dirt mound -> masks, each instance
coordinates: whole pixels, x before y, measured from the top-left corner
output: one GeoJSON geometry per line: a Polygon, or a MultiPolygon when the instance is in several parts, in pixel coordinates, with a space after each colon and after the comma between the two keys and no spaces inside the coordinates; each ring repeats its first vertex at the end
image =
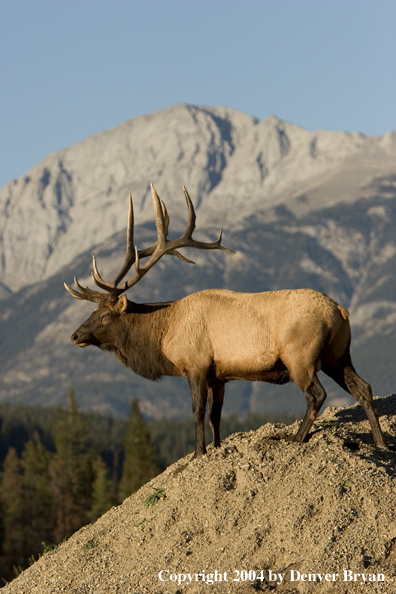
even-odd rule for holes
{"type": "MultiPolygon", "coordinates": [[[[337,594],[349,592],[396,592],[396,530],[395,451],[374,447],[368,423],[361,408],[357,406],[340,409],[328,408],[315,424],[308,443],[296,444],[287,440],[295,432],[298,425],[267,424],[254,432],[233,434],[216,450],[210,447],[207,455],[194,461],[190,455],[178,461],[119,506],[109,511],[94,524],[80,530],[55,551],[48,553],[3,589],[4,594],[54,594],[62,592],[78,594],[131,593],[135,594],[257,592],[332,592],[337,594]],[[145,499],[156,490],[155,505],[146,508],[145,499]]],[[[396,445],[396,395],[375,399],[387,443],[396,445]]]]}

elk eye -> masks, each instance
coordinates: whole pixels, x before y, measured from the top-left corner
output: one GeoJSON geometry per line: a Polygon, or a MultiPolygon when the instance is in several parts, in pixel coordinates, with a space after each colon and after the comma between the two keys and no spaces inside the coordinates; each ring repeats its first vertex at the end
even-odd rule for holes
{"type": "Polygon", "coordinates": [[[110,313],[107,313],[103,315],[101,319],[101,323],[104,324],[108,323],[110,321],[111,317],[110,313]]]}

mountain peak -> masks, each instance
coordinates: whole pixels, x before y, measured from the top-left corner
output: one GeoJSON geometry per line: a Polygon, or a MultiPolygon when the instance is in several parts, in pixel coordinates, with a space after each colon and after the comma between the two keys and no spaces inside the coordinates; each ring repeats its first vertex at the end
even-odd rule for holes
{"type": "MultiPolygon", "coordinates": [[[[138,224],[151,222],[153,217],[148,183],[153,182],[171,210],[183,213],[182,184],[187,187],[203,220],[223,225],[236,221],[264,206],[270,207],[282,203],[324,177],[353,162],[364,169],[368,159],[388,169],[396,156],[396,135],[391,133],[382,138],[368,138],[361,135],[320,131],[313,133],[271,115],[261,122],[239,111],[219,106],[213,107],[181,104],[132,119],[110,130],[96,134],[73,146],[54,152],[24,175],[0,190],[0,209],[2,224],[0,232],[0,262],[2,283],[12,291],[37,280],[47,278],[82,253],[125,227],[125,199],[133,191],[138,224]],[[245,203],[243,210],[237,205],[240,199],[245,203]]],[[[368,180],[367,167],[361,179],[368,180]]]]}

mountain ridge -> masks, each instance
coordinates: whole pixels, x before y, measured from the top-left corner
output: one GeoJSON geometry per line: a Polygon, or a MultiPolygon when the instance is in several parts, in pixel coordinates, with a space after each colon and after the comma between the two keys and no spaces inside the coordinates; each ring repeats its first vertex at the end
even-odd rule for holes
{"type": "MultiPolygon", "coordinates": [[[[167,378],[159,386],[137,377],[109,356],[91,348],[83,352],[70,344],[70,335],[89,313],[91,305],[71,299],[62,286],[76,275],[82,284],[90,284],[91,254],[94,249],[103,275],[113,276],[124,259],[128,192],[133,191],[135,211],[135,240],[140,248],[152,244],[156,236],[149,182],[153,182],[169,210],[171,235],[185,229],[187,215],[182,185],[188,188],[198,216],[195,238],[213,242],[222,226],[225,245],[236,252],[234,256],[217,253],[186,252],[196,263],[195,268],[172,258],[163,258],[128,297],[143,302],[174,300],[197,290],[216,287],[248,292],[309,287],[326,293],[350,310],[353,336],[352,353],[356,367],[379,395],[394,391],[396,380],[393,363],[396,325],[396,159],[396,132],[371,138],[357,133],[317,131],[313,133],[272,116],[262,121],[229,108],[180,105],[133,119],[109,131],[101,132],[72,147],[56,152],[0,191],[0,298],[0,398],[56,405],[70,381],[82,395],[83,406],[125,414],[132,393],[140,398],[146,415],[190,415],[190,396],[185,384],[167,378]]],[[[227,387],[225,409],[242,413],[252,410],[278,412],[277,405],[297,413],[304,411],[305,400],[294,388],[231,382],[227,387]]],[[[351,402],[331,384],[326,387],[331,403],[351,402]]]]}
{"type": "MultiPolygon", "coordinates": [[[[205,224],[210,221],[223,226],[259,209],[266,209],[296,199],[312,182],[317,186],[322,175],[338,175],[334,168],[339,163],[362,170],[361,155],[369,155],[371,169],[378,167],[375,161],[380,160],[382,170],[388,170],[396,155],[396,133],[378,137],[366,137],[356,133],[318,131],[313,133],[271,116],[261,121],[229,108],[203,108],[181,104],[162,111],[132,119],[108,131],[98,133],[70,147],[54,152],[16,181],[10,183],[0,191],[0,211],[3,222],[0,235],[1,282],[13,291],[40,278],[47,278],[85,250],[104,240],[125,227],[124,205],[129,192],[134,192],[136,213],[140,224],[152,220],[149,182],[156,184],[161,197],[178,211],[182,208],[182,184],[187,187],[195,203],[199,219],[205,224]],[[329,149],[335,142],[337,152],[329,157],[329,149]],[[244,203],[243,214],[235,203],[244,203]],[[312,142],[316,146],[312,157],[312,142]]],[[[365,172],[365,179],[372,179],[374,174],[365,172]]],[[[172,223],[181,226],[177,217],[172,223]]]]}

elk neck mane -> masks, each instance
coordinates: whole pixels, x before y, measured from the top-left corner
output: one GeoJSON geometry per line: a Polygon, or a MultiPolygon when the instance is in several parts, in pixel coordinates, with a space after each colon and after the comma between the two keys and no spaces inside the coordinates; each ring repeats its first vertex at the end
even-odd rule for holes
{"type": "Polygon", "coordinates": [[[162,351],[162,339],[168,328],[173,302],[169,302],[149,304],[139,304],[128,300],[128,312],[121,317],[122,323],[122,328],[113,345],[105,345],[103,350],[107,350],[113,352],[121,363],[130,368],[137,374],[147,379],[158,380],[164,375],[177,375],[175,367],[165,356],[162,351]]]}

